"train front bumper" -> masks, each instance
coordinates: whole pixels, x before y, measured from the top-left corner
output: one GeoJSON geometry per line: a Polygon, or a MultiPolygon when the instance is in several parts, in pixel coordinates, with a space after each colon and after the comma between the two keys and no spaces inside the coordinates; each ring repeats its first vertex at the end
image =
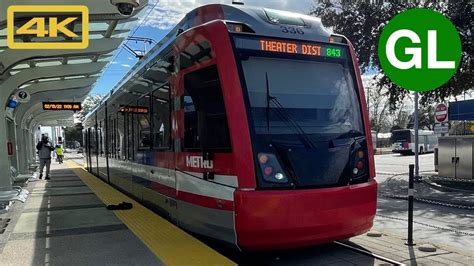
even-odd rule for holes
{"type": "Polygon", "coordinates": [[[239,247],[245,250],[261,250],[293,248],[318,244],[344,239],[365,233],[372,227],[376,211],[377,189],[377,182],[373,180],[367,183],[350,186],[320,189],[256,191],[236,191],[234,196],[235,204],[235,223],[239,247]]]}

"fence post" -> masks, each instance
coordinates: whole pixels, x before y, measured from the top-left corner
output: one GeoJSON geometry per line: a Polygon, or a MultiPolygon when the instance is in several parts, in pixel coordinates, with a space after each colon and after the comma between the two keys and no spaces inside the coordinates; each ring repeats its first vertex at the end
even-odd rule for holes
{"type": "Polygon", "coordinates": [[[408,199],[408,236],[407,241],[405,244],[409,246],[413,246],[416,245],[413,241],[413,212],[414,192],[414,169],[415,165],[411,164],[409,166],[409,178],[408,199]]]}

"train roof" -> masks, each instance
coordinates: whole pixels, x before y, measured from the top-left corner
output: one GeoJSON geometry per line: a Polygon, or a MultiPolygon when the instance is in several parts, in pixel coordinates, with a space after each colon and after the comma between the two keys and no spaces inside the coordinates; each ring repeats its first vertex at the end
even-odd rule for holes
{"type": "Polygon", "coordinates": [[[283,33],[281,27],[284,26],[295,26],[304,28],[304,34],[292,34],[291,38],[297,40],[307,40],[323,42],[327,42],[332,33],[323,26],[320,18],[302,14],[285,11],[253,6],[241,5],[215,4],[210,4],[198,7],[186,14],[184,18],[157,44],[131,68],[129,72],[115,85],[108,96],[86,116],[86,120],[93,113],[102,106],[102,102],[113,98],[130,79],[151,63],[154,58],[168,54],[171,50],[171,45],[178,36],[190,29],[204,24],[211,21],[220,20],[227,22],[244,24],[254,31],[256,35],[264,35],[268,37],[284,38],[288,38],[288,34],[283,33]]]}

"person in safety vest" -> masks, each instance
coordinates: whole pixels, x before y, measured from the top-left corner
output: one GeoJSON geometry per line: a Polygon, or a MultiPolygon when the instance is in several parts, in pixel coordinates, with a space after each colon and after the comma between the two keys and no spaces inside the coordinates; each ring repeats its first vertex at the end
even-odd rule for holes
{"type": "Polygon", "coordinates": [[[58,144],[55,148],[55,152],[57,156],[57,162],[58,160],[59,164],[62,164],[63,162],[63,150],[62,146],[58,144]]]}

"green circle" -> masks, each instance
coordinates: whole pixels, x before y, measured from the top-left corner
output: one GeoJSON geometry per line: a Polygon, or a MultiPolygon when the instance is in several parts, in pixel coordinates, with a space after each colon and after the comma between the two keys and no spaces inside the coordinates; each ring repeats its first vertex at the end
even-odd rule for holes
{"type": "Polygon", "coordinates": [[[379,40],[378,49],[378,54],[381,66],[385,73],[390,79],[394,83],[407,90],[420,92],[433,90],[440,87],[450,80],[455,73],[459,66],[462,51],[460,38],[456,29],[449,19],[441,14],[430,9],[418,8],[414,8],[403,12],[394,17],[384,28],[379,40]],[[428,65],[428,31],[436,31],[436,42],[431,42],[431,47],[436,43],[436,48],[432,54],[436,54],[436,59],[432,55],[431,66],[428,65]],[[407,62],[407,65],[403,66],[393,60],[390,61],[387,56],[387,43],[391,35],[397,32],[390,42],[395,43],[394,49],[394,54],[396,59],[401,62],[407,62]],[[418,35],[420,42],[416,44],[402,34],[400,38],[394,38],[398,33],[407,32],[398,30],[408,30],[418,35]],[[414,56],[410,52],[406,53],[406,48],[417,48],[414,53],[421,53],[421,68],[408,62],[419,60],[413,60],[414,56]],[[445,61],[454,62],[454,68],[450,68],[449,64],[444,66],[436,63],[436,61],[445,61]]]}

